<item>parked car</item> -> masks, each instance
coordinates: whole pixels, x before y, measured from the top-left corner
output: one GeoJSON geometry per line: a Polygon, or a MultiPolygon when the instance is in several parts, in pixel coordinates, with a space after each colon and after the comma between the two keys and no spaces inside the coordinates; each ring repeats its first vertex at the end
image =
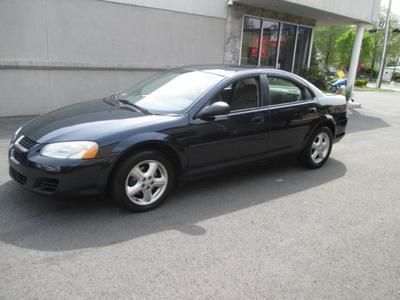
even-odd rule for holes
{"type": "Polygon", "coordinates": [[[336,79],[329,84],[329,90],[333,92],[334,93],[336,93],[339,88],[345,88],[347,84],[347,79],[341,78],[337,79],[336,79]]]}
{"type": "Polygon", "coordinates": [[[75,104],[56,110],[34,119],[17,130],[11,141],[9,151],[9,170],[11,177],[28,189],[47,195],[61,196],[78,194],[83,195],[108,191],[117,203],[133,211],[144,211],[154,208],[164,200],[177,182],[184,182],[224,168],[285,154],[296,154],[304,166],[313,169],[321,167],[328,160],[333,144],[344,136],[347,122],[346,103],[343,96],[327,96],[312,84],[296,75],[283,71],[269,69],[211,66],[192,66],[167,71],[156,75],[123,92],[102,99],[75,104]]]}

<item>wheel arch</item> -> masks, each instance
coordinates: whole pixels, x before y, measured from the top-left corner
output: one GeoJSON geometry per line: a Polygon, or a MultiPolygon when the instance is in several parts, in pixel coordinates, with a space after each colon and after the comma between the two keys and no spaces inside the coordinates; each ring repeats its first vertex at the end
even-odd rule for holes
{"type": "Polygon", "coordinates": [[[322,127],[327,127],[331,130],[332,134],[332,140],[336,139],[335,138],[336,130],[336,123],[332,115],[324,115],[321,120],[321,121],[316,124],[309,132],[307,137],[304,141],[303,144],[303,148],[306,146],[309,141],[309,140],[316,130],[322,127]]]}
{"type": "Polygon", "coordinates": [[[110,183],[110,180],[120,164],[128,157],[132,156],[136,153],[144,151],[156,151],[166,156],[166,158],[170,160],[171,164],[173,165],[175,178],[179,178],[181,171],[183,168],[183,163],[182,159],[179,155],[175,149],[165,143],[161,141],[153,140],[155,141],[148,141],[139,143],[132,146],[128,148],[124,151],[121,154],[112,166],[109,174],[107,180],[107,187],[110,183]]]}

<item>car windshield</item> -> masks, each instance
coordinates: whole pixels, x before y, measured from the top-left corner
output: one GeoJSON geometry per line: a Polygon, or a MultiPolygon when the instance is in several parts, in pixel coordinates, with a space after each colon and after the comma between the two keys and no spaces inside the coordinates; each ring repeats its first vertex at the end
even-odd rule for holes
{"type": "Polygon", "coordinates": [[[124,92],[117,94],[118,100],[126,100],[135,105],[143,109],[156,113],[180,113],[184,111],[189,107],[201,96],[225,77],[202,71],[187,70],[181,69],[160,73],[136,85],[124,92]]]}

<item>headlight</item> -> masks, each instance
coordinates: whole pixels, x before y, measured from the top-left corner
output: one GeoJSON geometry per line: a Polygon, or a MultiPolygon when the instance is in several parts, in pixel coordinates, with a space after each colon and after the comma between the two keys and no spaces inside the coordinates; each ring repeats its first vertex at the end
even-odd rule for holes
{"type": "Polygon", "coordinates": [[[63,159],[91,159],[96,157],[98,150],[98,144],[94,142],[88,141],[75,141],[71,142],[61,142],[49,144],[43,147],[40,153],[43,156],[54,158],[63,159]]]}
{"type": "Polygon", "coordinates": [[[11,143],[14,143],[16,139],[22,128],[22,126],[18,128],[14,134],[11,140],[11,143]]]}
{"type": "Polygon", "coordinates": [[[10,150],[13,146],[22,128],[22,125],[21,128],[20,126],[14,134],[10,141],[9,146],[9,148],[10,150]]]}

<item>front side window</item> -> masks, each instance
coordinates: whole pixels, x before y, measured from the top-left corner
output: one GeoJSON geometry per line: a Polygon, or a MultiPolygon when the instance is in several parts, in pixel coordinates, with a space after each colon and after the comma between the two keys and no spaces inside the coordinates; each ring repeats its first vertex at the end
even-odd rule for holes
{"type": "Polygon", "coordinates": [[[130,89],[117,95],[118,99],[125,100],[147,110],[157,113],[179,113],[184,111],[196,101],[202,95],[225,77],[206,72],[181,69],[161,73],[146,80],[134,86],[130,89]]]}
{"type": "Polygon", "coordinates": [[[235,82],[227,86],[220,92],[216,96],[211,99],[209,104],[219,101],[223,101],[230,105],[231,111],[235,111],[257,107],[259,102],[259,77],[249,77],[235,82]]]}
{"type": "Polygon", "coordinates": [[[270,104],[273,105],[295,102],[299,101],[303,99],[303,94],[301,88],[292,82],[286,79],[278,77],[274,77],[270,76],[272,77],[268,77],[268,81],[270,97],[270,104]]]}

